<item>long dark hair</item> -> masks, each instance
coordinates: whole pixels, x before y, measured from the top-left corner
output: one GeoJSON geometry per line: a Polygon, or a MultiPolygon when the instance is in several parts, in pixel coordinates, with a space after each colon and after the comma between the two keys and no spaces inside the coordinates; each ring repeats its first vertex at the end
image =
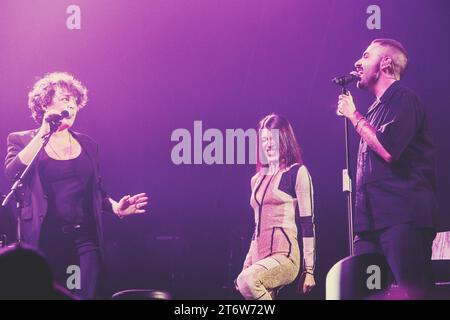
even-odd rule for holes
{"type": "Polygon", "coordinates": [[[300,147],[297,141],[291,125],[287,119],[277,114],[271,114],[266,116],[258,123],[257,130],[258,137],[257,150],[257,155],[256,172],[260,171],[263,167],[267,167],[267,161],[261,161],[260,157],[265,157],[264,153],[259,151],[261,138],[260,135],[262,129],[277,129],[279,133],[279,144],[278,148],[279,152],[279,161],[280,167],[288,167],[296,163],[303,164],[300,147]]]}

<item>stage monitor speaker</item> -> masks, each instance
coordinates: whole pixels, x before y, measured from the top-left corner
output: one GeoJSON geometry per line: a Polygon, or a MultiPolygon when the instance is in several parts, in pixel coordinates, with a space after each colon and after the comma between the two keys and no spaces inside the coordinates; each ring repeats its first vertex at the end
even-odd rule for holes
{"type": "Polygon", "coordinates": [[[364,254],[347,257],[337,262],[329,271],[326,278],[326,300],[360,300],[369,299],[381,294],[390,287],[393,279],[391,272],[383,255],[375,253],[371,254],[364,254]]]}

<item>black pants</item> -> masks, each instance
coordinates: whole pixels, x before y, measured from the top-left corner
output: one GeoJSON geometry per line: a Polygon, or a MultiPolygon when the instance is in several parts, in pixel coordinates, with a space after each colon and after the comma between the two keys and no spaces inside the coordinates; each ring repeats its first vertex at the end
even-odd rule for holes
{"type": "Polygon", "coordinates": [[[431,260],[432,250],[432,244],[436,234],[433,228],[418,228],[409,223],[405,223],[392,226],[381,230],[362,232],[357,234],[354,241],[354,248],[355,254],[374,253],[380,253],[384,255],[397,284],[401,288],[405,298],[412,299],[423,299],[429,297],[433,287],[434,283],[431,260]]]}
{"type": "Polygon", "coordinates": [[[59,224],[45,222],[41,234],[40,245],[40,249],[46,257],[52,270],[54,278],[59,284],[77,296],[82,299],[94,299],[98,296],[98,291],[101,263],[100,253],[94,225],[75,229],[67,228],[62,229],[59,224]],[[75,272],[67,272],[69,266],[78,266],[80,273],[80,288],[69,287],[75,283],[71,277],[75,272]]]}

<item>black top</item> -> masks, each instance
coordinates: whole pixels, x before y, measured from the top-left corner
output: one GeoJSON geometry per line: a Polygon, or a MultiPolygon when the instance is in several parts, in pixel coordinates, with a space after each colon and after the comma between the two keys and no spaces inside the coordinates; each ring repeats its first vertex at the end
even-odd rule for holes
{"type": "Polygon", "coordinates": [[[388,163],[372,150],[362,138],[360,142],[358,156],[356,182],[355,224],[355,232],[379,229],[400,223],[411,222],[420,227],[434,227],[437,212],[436,187],[436,176],[434,148],[424,106],[415,93],[402,85],[400,81],[395,81],[385,92],[382,97],[369,108],[366,118],[377,131],[376,135],[380,142],[393,158],[392,162],[388,163]]]}
{"type": "MultiPolygon", "coordinates": [[[[31,170],[29,179],[24,183],[21,194],[23,202],[23,207],[19,209],[22,226],[21,233],[23,242],[35,248],[39,248],[39,242],[43,224],[46,219],[48,208],[48,203],[47,198],[44,194],[41,178],[38,170],[31,170]]],[[[75,132],[69,129],[73,137],[77,140],[88,157],[93,170],[92,188],[87,191],[93,199],[92,204],[92,210],[94,218],[96,234],[98,239],[102,257],[103,257],[103,237],[102,212],[112,212],[112,206],[108,194],[103,190],[99,168],[98,144],[91,138],[84,134],[75,132]]],[[[7,137],[7,154],[5,160],[5,174],[8,179],[13,180],[21,174],[26,167],[21,161],[18,155],[30,142],[36,135],[40,129],[22,131],[10,133],[7,137]]]]}
{"type": "Polygon", "coordinates": [[[93,222],[91,189],[94,170],[90,160],[86,152],[82,149],[81,154],[76,158],[69,160],[56,160],[49,157],[45,151],[39,165],[39,172],[43,186],[44,191],[48,199],[48,218],[62,225],[73,224],[84,224],[93,222]]]}

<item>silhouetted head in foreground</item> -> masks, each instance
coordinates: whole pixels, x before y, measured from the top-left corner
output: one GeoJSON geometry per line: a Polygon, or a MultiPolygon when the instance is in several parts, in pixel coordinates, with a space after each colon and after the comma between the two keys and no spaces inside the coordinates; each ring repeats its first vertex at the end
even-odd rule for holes
{"type": "Polygon", "coordinates": [[[0,250],[0,300],[9,299],[37,299],[41,300],[46,299],[70,299],[71,297],[54,287],[51,269],[43,256],[33,249],[23,245],[15,245],[0,250]]]}

